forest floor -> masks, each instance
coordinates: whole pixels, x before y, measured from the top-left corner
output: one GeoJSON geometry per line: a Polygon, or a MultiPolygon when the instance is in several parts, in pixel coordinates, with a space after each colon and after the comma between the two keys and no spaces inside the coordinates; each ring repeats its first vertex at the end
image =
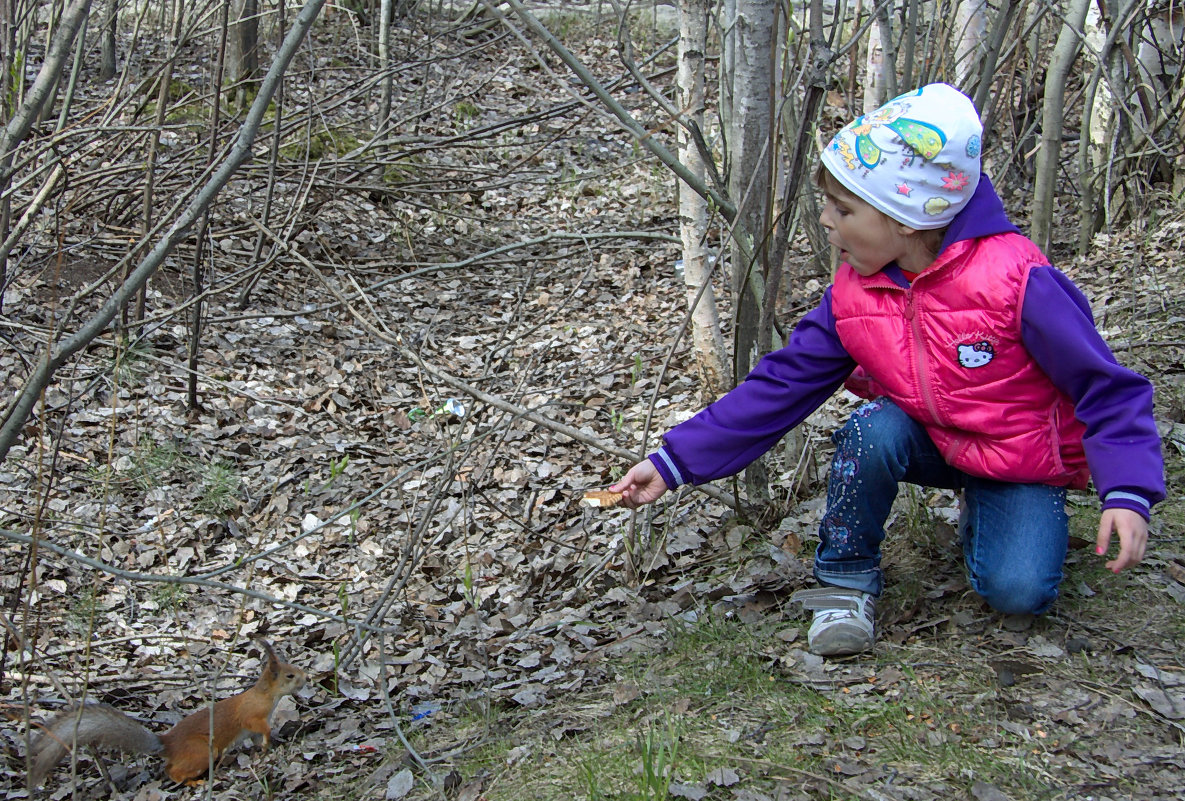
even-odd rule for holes
{"type": "MultiPolygon", "coordinates": [[[[184,272],[175,266],[153,280],[149,334],[133,349],[104,337],[61,376],[0,471],[0,530],[45,538],[39,551],[12,537],[0,541],[5,627],[0,700],[13,722],[3,724],[0,789],[24,798],[25,722],[86,693],[162,730],[207,698],[236,692],[257,676],[259,654],[248,638],[263,635],[314,680],[277,710],[271,752],[234,751],[204,787],[180,790],[162,779],[156,757],[103,757],[111,782],[80,752],[75,781],[65,765],[36,796],[57,798],[562,799],[976,799],[1177,799],[1185,772],[1185,285],[1181,273],[1182,212],[1170,202],[1095,242],[1086,258],[1054,252],[1055,262],[1082,286],[1117,357],[1154,380],[1169,482],[1142,565],[1113,576],[1092,549],[1098,500],[1083,492],[1072,496],[1072,548],[1058,605],[1030,627],[1014,630],[968,589],[952,527],[958,502],[951,493],[904,488],[888,527],[879,643],[872,654],[825,662],[805,652],[806,619],[788,597],[808,584],[832,432],[853,403],[837,395],[806,423],[795,448],[775,448],[769,464],[777,499],[760,519],[740,519],[721,502],[687,489],[640,513],[582,507],[581,491],[606,486],[670,427],[705,404],[684,339],[673,182],[602,117],[587,113],[576,122],[541,117],[498,145],[521,173],[500,189],[490,180],[505,164],[483,164],[484,191],[453,195],[448,208],[351,192],[328,180],[290,258],[264,270],[245,310],[230,291],[211,297],[198,363],[200,407],[187,404],[186,324],[169,313],[184,298],[184,272]],[[375,331],[397,337],[431,369],[412,363],[375,331]],[[440,370],[485,393],[467,395],[440,370]]],[[[20,386],[40,333],[68,295],[102,272],[76,254],[110,241],[102,230],[59,261],[23,273],[4,297],[9,347],[0,356],[6,392],[20,386]]],[[[479,125],[570,101],[528,54],[515,51],[497,67],[510,89],[480,106],[450,106],[441,125],[479,125]]],[[[799,241],[782,306],[786,326],[817,301],[828,275],[799,241]]],[[[250,258],[249,228],[214,233],[227,274],[250,258]]],[[[611,74],[611,44],[584,32],[582,56],[611,74]]],[[[464,150],[448,168],[465,175],[477,156],[464,150]]],[[[1020,191],[1005,197],[1023,221],[1020,191]]]]}

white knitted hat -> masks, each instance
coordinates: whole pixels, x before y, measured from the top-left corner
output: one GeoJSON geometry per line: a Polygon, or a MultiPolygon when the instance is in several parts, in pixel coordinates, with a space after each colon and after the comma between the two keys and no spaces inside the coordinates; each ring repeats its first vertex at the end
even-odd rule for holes
{"type": "Polygon", "coordinates": [[[824,150],[821,157],[828,171],[854,194],[893,219],[915,229],[933,229],[945,227],[970,199],[979,183],[982,124],[971,100],[952,86],[938,82],[900,96],[845,126],[824,150]]]}

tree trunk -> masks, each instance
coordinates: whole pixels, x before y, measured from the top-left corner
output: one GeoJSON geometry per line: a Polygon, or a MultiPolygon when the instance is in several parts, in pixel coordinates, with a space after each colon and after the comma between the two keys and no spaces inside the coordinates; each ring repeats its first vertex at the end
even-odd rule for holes
{"type": "MultiPolygon", "coordinates": [[[[190,330],[187,359],[187,397],[189,411],[197,411],[200,407],[198,388],[198,366],[202,334],[204,326],[206,272],[204,264],[209,217],[208,208],[200,218],[195,237],[196,244],[191,273],[191,287],[190,330]]],[[[218,141],[221,125],[221,98],[226,66],[227,42],[231,38],[230,13],[231,0],[222,0],[217,53],[211,84],[213,91],[209,147],[207,155],[207,169],[212,165],[218,146],[218,141]]],[[[210,247],[212,261],[215,248],[210,247]]]]}
{"type": "Polygon", "coordinates": [[[895,60],[891,43],[892,36],[890,11],[891,1],[881,4],[875,4],[872,10],[873,20],[868,32],[868,44],[863,112],[867,113],[881,106],[895,94],[896,79],[895,72],[895,60]]]}
{"type": "MultiPolygon", "coordinates": [[[[285,94],[282,78],[275,90],[273,130],[269,148],[267,188],[262,209],[260,213],[260,221],[264,228],[271,225],[271,217],[276,194],[280,147],[283,137],[285,110],[285,94]]],[[[265,230],[260,230],[257,234],[250,263],[255,266],[255,271],[251,278],[244,284],[236,300],[236,306],[241,310],[246,308],[256,284],[262,275],[265,263],[262,256],[266,235],[265,230]]],[[[284,42],[286,27],[286,0],[277,0],[275,30],[280,44],[284,42]]]]}
{"type": "MultiPolygon", "coordinates": [[[[6,128],[9,121],[9,98],[15,99],[17,82],[14,82],[16,58],[17,23],[15,6],[8,0],[0,0],[0,101],[0,123],[6,128]]],[[[11,194],[7,192],[0,191],[0,242],[6,242],[11,232],[12,220],[11,194]]],[[[7,258],[8,248],[0,248],[0,287],[7,286],[7,258]]],[[[7,188],[9,179],[2,174],[6,171],[0,165],[0,190],[7,188]]],[[[0,312],[3,312],[3,292],[0,290],[0,312]]]]}
{"type": "MultiPolygon", "coordinates": [[[[725,123],[729,134],[729,193],[737,208],[732,233],[731,261],[734,310],[734,380],[739,383],[748,373],[757,359],[758,329],[764,289],[762,278],[770,220],[771,168],[770,145],[771,134],[774,32],[777,8],[776,0],[736,0],[734,16],[727,26],[733,38],[732,74],[721,77],[732,86],[731,116],[725,123]]],[[[750,501],[761,506],[768,500],[768,483],[762,459],[746,469],[745,481],[750,501]]]]}
{"type": "MultiPolygon", "coordinates": [[[[169,88],[172,83],[177,55],[181,44],[184,0],[177,0],[167,5],[176,7],[172,25],[171,40],[167,58],[162,67],[157,89],[156,110],[153,127],[148,137],[148,149],[145,160],[145,175],[141,203],[141,242],[147,242],[149,233],[154,226],[155,180],[160,141],[169,105],[169,88]]],[[[136,295],[134,308],[129,321],[127,308],[121,310],[122,322],[125,327],[140,323],[144,319],[147,285],[136,295]]],[[[132,266],[128,263],[129,272],[132,266]]]]}
{"type": "MultiPolygon", "coordinates": [[[[1182,55],[1185,44],[1185,14],[1179,5],[1175,4],[1151,12],[1136,53],[1142,81],[1153,98],[1153,106],[1163,114],[1172,109],[1180,110],[1182,94],[1181,80],[1185,79],[1182,55]]],[[[1185,186],[1185,159],[1179,153],[1169,167],[1172,171],[1172,195],[1180,197],[1185,186]]],[[[1178,137],[1185,136],[1185,117],[1177,113],[1178,137]]]]}
{"type": "Polygon", "coordinates": [[[762,294],[761,271],[764,236],[769,227],[771,102],[773,30],[776,0],[737,0],[735,16],[730,25],[735,42],[732,74],[724,77],[732,87],[732,113],[726,124],[729,134],[729,194],[736,204],[737,212],[733,229],[732,280],[735,304],[736,336],[734,380],[741,381],[756,360],[757,326],[762,294]]]}
{"type": "Polygon", "coordinates": [[[103,82],[115,77],[117,70],[117,40],[119,4],[118,0],[108,0],[104,17],[100,26],[101,56],[99,79],[103,82]]]}
{"type": "Polygon", "coordinates": [[[1031,239],[1046,252],[1050,246],[1054,195],[1057,181],[1064,121],[1065,83],[1081,46],[1079,35],[1085,21],[1089,0],[1071,0],[1053,51],[1047,73],[1043,106],[1041,143],[1038,152],[1031,216],[1031,239]]]}
{"type": "Polygon", "coordinates": [[[381,0],[379,21],[378,42],[379,70],[381,75],[379,112],[376,127],[376,136],[382,137],[386,135],[392,104],[394,75],[391,48],[391,29],[393,24],[395,0],[381,0]]]}
{"type": "Polygon", "coordinates": [[[1102,227],[1110,228],[1116,216],[1137,216],[1145,212],[1140,206],[1144,191],[1138,184],[1144,180],[1157,181],[1156,175],[1167,175],[1166,151],[1152,142],[1163,123],[1167,98],[1158,96],[1143,77],[1144,72],[1131,44],[1142,36],[1135,32],[1145,23],[1132,21],[1141,0],[1128,0],[1128,5],[1117,9],[1104,7],[1098,12],[1092,5],[1084,26],[1088,60],[1096,63],[1088,86],[1088,114],[1084,117],[1079,149],[1080,217],[1079,252],[1084,252],[1093,236],[1102,227]],[[1132,153],[1147,149],[1152,144],[1147,160],[1137,167],[1131,159],[1116,158],[1116,153],[1132,153]],[[1115,95],[1129,100],[1121,104],[1114,101],[1115,95]]]}
{"type": "Polygon", "coordinates": [[[1093,65],[1093,75],[1087,83],[1082,124],[1082,135],[1079,142],[1080,219],[1077,245],[1079,253],[1087,246],[1106,214],[1107,199],[1103,198],[1102,209],[1097,202],[1100,188],[1104,182],[1113,155],[1109,146],[1115,131],[1116,118],[1113,109],[1114,101],[1110,83],[1105,77],[1109,71],[1107,63],[1097,63],[1093,55],[1101,52],[1108,37],[1096,6],[1092,3],[1086,14],[1083,31],[1089,55],[1086,60],[1093,65]]]}
{"type": "Polygon", "coordinates": [[[979,74],[969,76],[966,83],[960,85],[972,98],[976,108],[980,110],[985,130],[990,130],[992,109],[991,92],[999,55],[1004,45],[1005,39],[1011,29],[1018,8],[1017,4],[1005,0],[997,12],[990,38],[985,44],[981,57],[977,60],[980,65],[979,74]]]}
{"type": "Polygon", "coordinates": [[[968,88],[969,79],[978,73],[978,66],[985,51],[987,28],[987,0],[960,0],[957,5],[955,20],[955,75],[956,85],[964,89],[968,88]]]}
{"type": "Polygon", "coordinates": [[[250,102],[250,95],[258,84],[259,67],[258,56],[259,8],[258,0],[236,0],[234,14],[235,23],[228,42],[227,69],[229,80],[235,87],[232,102],[233,107],[244,108],[250,102]]]}
{"type": "MultiPolygon", "coordinates": [[[[1183,37],[1185,30],[1185,13],[1178,4],[1149,11],[1149,19],[1137,46],[1136,57],[1140,68],[1142,81],[1158,99],[1169,94],[1172,88],[1174,77],[1180,74],[1182,66],[1182,49],[1185,44],[1183,37]]],[[[1161,102],[1162,107],[1171,107],[1171,104],[1161,102]]]]}
{"type": "MultiPolygon", "coordinates": [[[[708,202],[684,182],[678,181],[680,227],[683,249],[684,279],[691,317],[693,344],[702,384],[706,394],[713,398],[727,390],[727,356],[711,282],[712,271],[707,252],[708,202]]],[[[704,61],[707,42],[708,0],[681,0],[677,74],[678,104],[687,121],[702,130],[704,122],[704,61]]],[[[702,181],[706,181],[706,170],[703,159],[690,131],[684,126],[679,128],[679,160],[702,181]]]]}
{"type": "Polygon", "coordinates": [[[79,34],[76,36],[74,58],[69,78],[65,88],[65,94],[62,102],[58,120],[55,131],[61,132],[66,126],[83,63],[86,50],[86,33],[89,19],[89,15],[83,19],[79,34]]]}

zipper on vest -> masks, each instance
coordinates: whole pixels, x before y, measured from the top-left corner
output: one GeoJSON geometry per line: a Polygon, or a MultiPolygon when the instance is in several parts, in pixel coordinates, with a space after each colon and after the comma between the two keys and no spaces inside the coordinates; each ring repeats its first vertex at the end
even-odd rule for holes
{"type": "Polygon", "coordinates": [[[946,425],[939,412],[930,379],[930,371],[920,319],[916,313],[914,305],[914,294],[912,288],[906,290],[906,301],[905,316],[909,321],[915,348],[915,365],[919,391],[925,406],[934,422],[941,425],[946,425]]]}

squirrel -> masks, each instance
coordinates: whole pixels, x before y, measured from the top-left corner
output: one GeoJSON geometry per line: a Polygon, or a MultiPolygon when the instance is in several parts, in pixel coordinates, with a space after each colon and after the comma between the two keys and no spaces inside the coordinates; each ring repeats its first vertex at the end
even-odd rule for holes
{"type": "Polygon", "coordinates": [[[166,732],[158,736],[114,708],[105,704],[76,705],[58,714],[45,724],[43,732],[31,747],[31,766],[28,777],[30,788],[40,785],[71,748],[86,745],[105,746],[135,753],[163,753],[166,773],[174,782],[193,785],[236,741],[260,733],[264,752],[270,744],[269,718],[279,700],[304,686],[307,674],[299,668],[280,661],[269,643],[260,638],[258,642],[267,654],[267,663],[260,677],[252,687],[232,697],[215,702],[212,711],[206,706],[190,714],[166,732]]]}

